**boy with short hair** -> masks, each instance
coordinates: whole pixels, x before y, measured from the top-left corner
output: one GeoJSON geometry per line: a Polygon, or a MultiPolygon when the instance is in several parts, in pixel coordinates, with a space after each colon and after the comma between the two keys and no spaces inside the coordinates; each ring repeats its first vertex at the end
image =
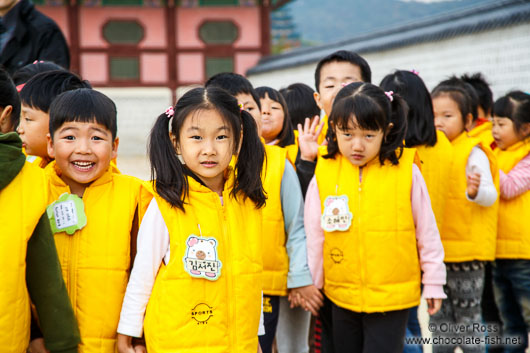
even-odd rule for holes
{"type": "Polygon", "coordinates": [[[23,142],[23,146],[27,155],[30,156],[28,160],[44,168],[51,160],[47,152],[47,143],[46,134],[48,133],[49,117],[49,111],[52,101],[60,94],[66,91],[82,88],[92,88],[89,82],[68,71],[62,70],[57,70],[40,73],[31,78],[24,86],[20,92],[20,97],[22,106],[20,123],[17,130],[23,142]]]}
{"type": "Polygon", "coordinates": [[[52,352],[77,352],[77,345],[79,341],[79,332],[61,273],[61,269],[46,214],[47,199],[46,182],[43,170],[25,161],[25,157],[22,151],[22,142],[15,132],[4,134],[0,133],[0,276],[2,283],[0,290],[0,345],[2,352],[24,353],[28,347],[30,336],[30,299],[35,305],[44,337],[46,348],[52,352]]]}
{"type": "Polygon", "coordinates": [[[48,164],[45,171],[49,179],[50,194],[48,212],[67,288],[79,325],[82,342],[79,347],[80,352],[96,351],[114,353],[116,348],[117,329],[122,302],[134,256],[139,219],[146,207],[150,198],[139,179],[113,172],[111,160],[116,157],[118,146],[116,112],[115,104],[102,93],[89,89],[79,89],[62,93],[51,105],[47,148],[49,156],[55,160],[48,164]]]}
{"type": "Polygon", "coordinates": [[[328,127],[327,119],[331,112],[332,104],[335,97],[344,84],[361,81],[371,83],[371,70],[366,60],[355,52],[343,50],[339,50],[325,57],[319,61],[315,70],[315,85],[316,91],[314,94],[314,98],[318,106],[324,111],[325,116],[320,120],[324,122],[324,126],[320,135],[318,143],[321,144],[325,139],[328,127]]]}

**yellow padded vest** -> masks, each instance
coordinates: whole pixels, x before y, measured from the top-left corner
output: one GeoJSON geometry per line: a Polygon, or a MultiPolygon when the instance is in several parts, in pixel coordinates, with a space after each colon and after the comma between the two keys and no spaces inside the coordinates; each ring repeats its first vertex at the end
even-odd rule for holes
{"type": "Polygon", "coordinates": [[[278,295],[282,296],[287,295],[287,277],[289,266],[289,261],[286,248],[286,235],[280,193],[282,180],[284,172],[287,154],[286,149],[276,146],[265,145],[266,160],[262,178],[263,184],[267,197],[266,205],[263,209],[263,242],[263,292],[267,295],[278,295]]]}
{"type": "MultiPolygon", "coordinates": [[[[122,303],[128,280],[130,265],[130,236],[136,209],[147,202],[141,201],[142,193],[140,180],[130,176],[112,173],[112,165],[106,172],[86,189],[83,196],[87,225],[72,235],[62,232],[54,234],[57,250],[66,286],[78,323],[82,342],[79,346],[79,352],[116,352],[116,334],[122,303]]],[[[50,196],[48,202],[50,204],[55,201],[64,193],[70,193],[70,189],[59,177],[55,161],[52,161],[45,169],[49,179],[50,196]]]]}
{"type": "Polygon", "coordinates": [[[451,177],[451,166],[453,154],[453,147],[443,132],[437,130],[437,143],[433,146],[416,146],[421,163],[421,168],[422,174],[426,183],[430,198],[432,207],[437,223],[438,229],[442,229],[444,216],[446,198],[451,177]]]}
{"type": "Polygon", "coordinates": [[[315,173],[323,211],[327,196],[347,195],[349,210],[353,216],[350,228],[346,231],[325,232],[323,255],[324,265],[324,292],[337,305],[352,311],[369,313],[390,311],[408,308],[418,305],[420,301],[420,269],[414,224],[411,206],[412,166],[416,157],[416,150],[406,148],[397,166],[392,166],[388,161],[381,167],[378,157],[362,168],[362,182],[359,182],[359,169],[338,153],[335,160],[319,158],[315,173]]]}
{"type": "Polygon", "coordinates": [[[318,144],[321,145],[325,140],[326,135],[329,127],[329,119],[327,115],[325,115],[321,118],[320,122],[324,121],[324,125],[318,138],[318,144]]]}
{"type": "Polygon", "coordinates": [[[487,121],[468,132],[468,136],[477,138],[482,142],[484,146],[491,147],[491,145],[494,141],[494,139],[492,133],[492,123],[489,121],[487,121]]]}
{"type": "MultiPolygon", "coordinates": [[[[496,258],[501,259],[525,259],[530,260],[530,224],[527,217],[530,213],[530,190],[526,192],[510,200],[506,200],[500,199],[499,208],[497,245],[496,258]]],[[[498,165],[500,169],[507,173],[530,152],[530,143],[521,141],[515,144],[506,150],[495,149],[495,153],[498,159],[498,165]]]]}
{"type": "Polygon", "coordinates": [[[495,259],[495,249],[497,225],[498,199],[491,207],[484,207],[466,199],[467,181],[465,170],[470,153],[475,146],[480,146],[487,156],[490,163],[490,169],[497,191],[499,186],[499,176],[496,160],[490,148],[483,146],[478,138],[471,138],[464,132],[452,141],[453,149],[453,162],[451,168],[451,178],[445,207],[443,228],[440,232],[445,252],[445,262],[460,262],[476,260],[489,261],[495,259]]]}
{"type": "Polygon", "coordinates": [[[162,264],[157,275],[145,315],[144,328],[148,351],[152,353],[168,352],[175,353],[256,353],[258,345],[257,335],[261,310],[262,270],[262,241],[261,212],[250,199],[243,200],[242,195],[236,200],[229,195],[233,184],[233,175],[226,183],[222,194],[224,206],[217,194],[188,176],[189,195],[185,203],[185,212],[173,207],[157,194],[155,198],[169,232],[170,242],[170,260],[168,264],[162,264]],[[193,277],[185,271],[183,259],[187,253],[187,240],[190,235],[201,236],[207,238],[215,238],[217,242],[217,258],[221,263],[221,276],[215,281],[193,277]]]}
{"type": "Polygon", "coordinates": [[[7,353],[21,353],[26,351],[29,342],[30,326],[30,302],[26,284],[26,256],[27,244],[39,220],[46,210],[47,202],[46,182],[43,170],[27,161],[18,175],[4,189],[0,190],[0,267],[2,271],[2,285],[0,289],[0,351],[7,353]]]}

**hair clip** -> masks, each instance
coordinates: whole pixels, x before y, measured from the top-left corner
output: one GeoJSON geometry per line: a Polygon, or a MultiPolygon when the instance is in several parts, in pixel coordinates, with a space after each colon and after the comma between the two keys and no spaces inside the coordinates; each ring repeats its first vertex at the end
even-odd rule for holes
{"type": "Polygon", "coordinates": [[[391,103],[393,100],[393,96],[394,92],[392,91],[386,91],[384,92],[386,96],[387,96],[391,103]]]}
{"type": "Polygon", "coordinates": [[[350,82],[343,82],[342,81],[341,86],[344,87],[354,82],[352,81],[348,81],[350,82]]]}
{"type": "Polygon", "coordinates": [[[419,71],[418,71],[414,69],[412,69],[411,72],[412,73],[419,76],[419,71]]]}
{"type": "Polygon", "coordinates": [[[243,111],[244,109],[244,107],[242,103],[238,102],[238,104],[240,111],[243,111]]]}
{"type": "Polygon", "coordinates": [[[166,110],[165,113],[166,115],[169,119],[173,117],[174,115],[174,110],[173,106],[169,106],[166,110]]]}
{"type": "Polygon", "coordinates": [[[40,60],[36,60],[32,63],[35,64],[40,63],[44,63],[44,61],[42,60],[38,61],[40,60]]]}

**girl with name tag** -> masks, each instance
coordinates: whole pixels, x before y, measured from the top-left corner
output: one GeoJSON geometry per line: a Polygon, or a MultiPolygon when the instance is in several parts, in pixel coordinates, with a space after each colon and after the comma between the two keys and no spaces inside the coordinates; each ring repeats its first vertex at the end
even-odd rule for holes
{"type": "Polygon", "coordinates": [[[326,154],[318,157],[315,174],[306,194],[305,221],[308,243],[308,254],[315,285],[321,287],[332,303],[332,321],[334,346],[337,352],[398,352],[403,350],[406,325],[410,309],[420,303],[420,280],[424,286],[424,296],[427,300],[431,316],[439,309],[444,298],[445,268],[443,262],[443,250],[424,179],[417,164],[418,158],[415,149],[403,149],[406,127],[406,104],[400,97],[368,83],[357,82],[347,85],[339,91],[335,99],[329,121],[331,132],[326,154]]]}
{"type": "Polygon", "coordinates": [[[149,150],[153,183],[156,193],[143,219],[138,236],[138,251],[124,300],[118,332],[120,352],[134,352],[131,342],[131,337],[141,337],[144,330],[148,352],[257,352],[261,317],[262,287],[262,267],[261,209],[266,200],[260,176],[264,155],[264,148],[258,136],[255,122],[251,115],[239,107],[236,99],[221,88],[194,88],[181,98],[176,105],[159,116],[151,132],[149,150]]]}

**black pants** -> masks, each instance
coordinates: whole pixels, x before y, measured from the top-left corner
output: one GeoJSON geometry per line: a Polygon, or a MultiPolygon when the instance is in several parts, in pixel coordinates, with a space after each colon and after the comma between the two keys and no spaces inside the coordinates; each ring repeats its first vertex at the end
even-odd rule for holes
{"type": "Polygon", "coordinates": [[[358,313],[339,307],[332,302],[332,317],[334,348],[336,353],[398,353],[403,351],[405,334],[409,313],[409,309],[385,312],[386,313],[358,313]]]}
{"type": "Polygon", "coordinates": [[[265,335],[259,337],[259,343],[263,352],[264,353],[272,353],[272,347],[275,336],[279,315],[279,296],[275,296],[263,295],[263,307],[264,319],[265,335]]]}

